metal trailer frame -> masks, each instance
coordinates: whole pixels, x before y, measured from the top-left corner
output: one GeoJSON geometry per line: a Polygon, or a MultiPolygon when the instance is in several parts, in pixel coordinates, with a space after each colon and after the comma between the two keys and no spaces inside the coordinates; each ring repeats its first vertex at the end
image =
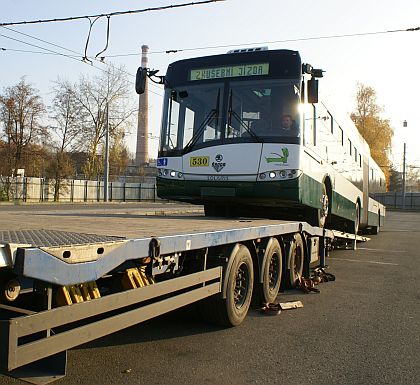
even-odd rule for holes
{"type": "MultiPolygon", "coordinates": [[[[9,319],[0,321],[0,367],[7,374],[35,384],[45,384],[65,376],[67,354],[66,350],[79,345],[107,335],[213,295],[221,292],[222,267],[218,267],[193,274],[173,279],[138,289],[125,291],[89,301],[68,306],[60,307],[36,313],[30,312],[21,316],[16,316],[9,319]],[[72,327],[72,323],[101,315],[102,319],[89,322],[81,326],[77,325],[72,327]],[[171,298],[165,298],[142,306],[144,302],[161,297],[171,293],[171,298]],[[55,333],[53,328],[57,328],[67,326],[65,331],[55,333]],[[23,339],[30,335],[29,342],[23,339]]],[[[0,305],[5,310],[17,313],[22,311],[13,307],[0,305]]]]}
{"type": "MultiPolygon", "coordinates": [[[[0,322],[0,368],[4,373],[35,384],[45,384],[65,376],[67,353],[68,349],[115,332],[216,294],[222,293],[228,262],[227,258],[218,267],[207,269],[204,255],[202,271],[174,278],[136,289],[110,294],[100,298],[67,306],[52,308],[52,285],[70,285],[97,280],[125,262],[137,259],[197,250],[208,250],[213,247],[235,244],[298,233],[306,233],[309,239],[318,238],[316,250],[310,250],[313,242],[309,242],[304,265],[308,267],[315,260],[314,254],[321,267],[325,267],[329,241],[335,237],[331,231],[313,227],[306,223],[280,221],[275,224],[217,231],[139,239],[106,239],[98,243],[71,245],[55,245],[51,242],[34,246],[4,243],[0,249],[13,264],[13,269],[19,276],[31,278],[44,284],[47,292],[45,311],[36,312],[0,304],[0,311],[10,315],[0,322]],[[94,252],[94,259],[78,263],[76,258],[84,258],[94,252]]],[[[51,232],[40,230],[38,235],[49,235],[51,232]]]]}

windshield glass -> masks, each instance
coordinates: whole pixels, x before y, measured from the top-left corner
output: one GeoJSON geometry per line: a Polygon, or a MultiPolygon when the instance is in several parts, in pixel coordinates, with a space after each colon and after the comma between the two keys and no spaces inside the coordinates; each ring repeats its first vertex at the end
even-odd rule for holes
{"type": "Polygon", "coordinates": [[[213,85],[187,87],[180,90],[166,90],[163,120],[161,142],[161,150],[165,151],[172,150],[180,150],[193,147],[194,145],[206,142],[217,141],[221,139],[221,125],[223,93],[223,84],[211,84],[213,85]]]}
{"type": "Polygon", "coordinates": [[[226,137],[255,137],[263,139],[266,143],[269,137],[295,137],[299,136],[299,115],[298,110],[299,98],[299,84],[297,81],[285,80],[272,80],[270,81],[236,82],[231,82],[230,89],[226,137]]]}
{"type": "Polygon", "coordinates": [[[195,148],[218,144],[222,142],[230,143],[237,142],[275,142],[293,140],[300,136],[300,125],[298,109],[300,97],[298,80],[272,80],[236,81],[207,84],[202,84],[174,89],[167,89],[165,95],[161,141],[160,150],[165,153],[173,151],[187,152],[195,148]]]}

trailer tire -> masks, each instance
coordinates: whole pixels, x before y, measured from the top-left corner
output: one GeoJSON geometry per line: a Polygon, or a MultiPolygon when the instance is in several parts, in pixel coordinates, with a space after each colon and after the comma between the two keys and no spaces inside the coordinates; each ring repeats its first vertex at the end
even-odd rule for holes
{"type": "Polygon", "coordinates": [[[282,276],[283,268],[283,257],[282,250],[279,243],[277,239],[273,238],[269,246],[265,252],[264,260],[264,264],[262,267],[262,282],[260,285],[260,291],[261,301],[264,303],[270,303],[274,302],[278,294],[280,288],[282,276]]]}
{"type": "Polygon", "coordinates": [[[289,243],[289,245],[286,250],[287,264],[288,268],[285,277],[285,286],[288,288],[294,288],[297,286],[299,279],[303,274],[304,261],[305,255],[305,250],[303,240],[301,234],[297,233],[293,235],[293,239],[289,243]]]}
{"type": "Polygon", "coordinates": [[[246,316],[251,302],[253,289],[254,277],[253,262],[250,252],[247,247],[243,245],[239,245],[235,254],[230,257],[234,259],[225,277],[227,281],[226,292],[226,298],[223,298],[219,295],[211,297],[206,301],[201,304],[201,313],[209,322],[228,327],[236,326],[242,323],[246,316]]]}

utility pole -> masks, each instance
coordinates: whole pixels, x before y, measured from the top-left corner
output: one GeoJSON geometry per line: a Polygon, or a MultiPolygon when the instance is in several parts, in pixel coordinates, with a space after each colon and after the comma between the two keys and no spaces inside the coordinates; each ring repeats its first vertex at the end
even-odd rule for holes
{"type": "Polygon", "coordinates": [[[105,133],[105,149],[104,170],[104,202],[108,202],[108,196],[109,174],[109,105],[107,100],[106,105],[106,112],[105,133]]]}
{"type": "MultiPolygon", "coordinates": [[[[136,155],[136,165],[142,168],[149,163],[148,146],[148,138],[149,140],[148,125],[148,80],[146,77],[145,89],[144,93],[139,96],[138,124],[137,132],[136,155]]],[[[141,67],[144,68],[148,68],[148,53],[149,47],[146,45],[142,45],[141,50],[142,48],[141,67]]]]}
{"type": "MultiPolygon", "coordinates": [[[[402,195],[402,208],[405,209],[406,188],[406,144],[404,141],[403,156],[403,176],[402,195]]],[[[407,122],[408,121],[404,120],[403,125],[404,128],[408,127],[407,126],[407,122]]]]}

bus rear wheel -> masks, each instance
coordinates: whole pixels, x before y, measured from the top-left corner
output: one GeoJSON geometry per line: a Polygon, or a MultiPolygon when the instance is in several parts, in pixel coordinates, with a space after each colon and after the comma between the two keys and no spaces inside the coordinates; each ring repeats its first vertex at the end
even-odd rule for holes
{"type": "Polygon", "coordinates": [[[356,202],[355,211],[355,219],[351,222],[350,227],[350,232],[353,234],[357,234],[359,230],[360,220],[360,206],[359,202],[356,202]]]}
{"type": "Polygon", "coordinates": [[[378,221],[377,226],[372,226],[371,229],[371,234],[376,235],[379,233],[380,229],[380,211],[378,211],[378,221]]]}

